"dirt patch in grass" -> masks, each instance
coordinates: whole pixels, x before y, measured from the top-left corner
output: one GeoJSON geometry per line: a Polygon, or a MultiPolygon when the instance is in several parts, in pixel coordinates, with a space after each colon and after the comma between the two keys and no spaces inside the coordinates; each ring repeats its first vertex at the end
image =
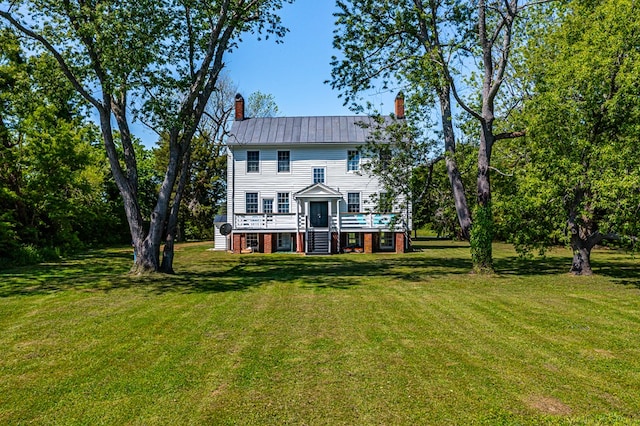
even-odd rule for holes
{"type": "Polygon", "coordinates": [[[611,359],[615,358],[615,355],[611,351],[604,349],[599,349],[595,348],[597,349],[593,349],[593,352],[600,356],[604,358],[611,359]]]}
{"type": "Polygon", "coordinates": [[[525,402],[528,407],[542,414],[555,415],[570,415],[572,412],[571,408],[556,398],[539,395],[535,395],[528,398],[525,402]]]}

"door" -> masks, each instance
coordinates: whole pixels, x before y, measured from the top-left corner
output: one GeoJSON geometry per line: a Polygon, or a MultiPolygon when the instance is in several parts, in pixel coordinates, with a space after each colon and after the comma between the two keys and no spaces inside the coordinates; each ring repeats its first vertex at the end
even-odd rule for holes
{"type": "Polygon", "coordinates": [[[309,208],[310,226],[320,228],[328,228],[328,202],[324,201],[324,202],[309,202],[309,208]]]}

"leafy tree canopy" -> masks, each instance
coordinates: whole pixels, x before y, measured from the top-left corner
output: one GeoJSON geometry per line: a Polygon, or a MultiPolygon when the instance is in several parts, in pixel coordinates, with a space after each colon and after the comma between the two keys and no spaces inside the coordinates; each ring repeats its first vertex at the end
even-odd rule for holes
{"type": "Polygon", "coordinates": [[[515,214],[506,225],[512,230],[514,242],[522,249],[545,246],[566,238],[574,253],[572,272],[579,274],[591,274],[590,250],[605,240],[635,239],[639,232],[638,209],[640,202],[640,153],[636,147],[640,133],[640,56],[640,12],[633,0],[610,0],[598,2],[578,0],[571,2],[559,13],[557,23],[533,40],[527,56],[534,95],[526,105],[521,117],[527,128],[528,137],[525,149],[517,150],[526,161],[523,166],[516,169],[517,190],[506,205],[515,214]]]}

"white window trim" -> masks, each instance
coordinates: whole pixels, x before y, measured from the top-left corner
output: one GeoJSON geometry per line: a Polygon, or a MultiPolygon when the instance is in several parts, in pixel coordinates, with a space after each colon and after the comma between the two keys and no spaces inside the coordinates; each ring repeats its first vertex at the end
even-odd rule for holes
{"type": "Polygon", "coordinates": [[[349,205],[350,205],[349,200],[349,194],[358,194],[358,204],[359,204],[357,212],[350,212],[351,213],[355,213],[362,212],[363,210],[363,204],[362,193],[359,191],[348,191],[346,195],[346,198],[347,212],[349,212],[349,205]]]}
{"type": "Polygon", "coordinates": [[[292,163],[291,156],[291,150],[277,150],[276,153],[276,172],[279,174],[291,174],[292,165],[290,164],[292,163]],[[288,152],[289,154],[289,161],[288,159],[289,170],[287,171],[280,171],[279,168],[280,163],[279,154],[281,152],[288,152]]]}
{"type": "Polygon", "coordinates": [[[290,214],[292,210],[292,206],[291,204],[292,200],[291,193],[284,191],[280,192],[276,192],[275,202],[275,212],[281,214],[290,214]],[[287,194],[287,196],[288,212],[280,212],[280,204],[278,196],[281,194],[287,194]]]}
{"type": "Polygon", "coordinates": [[[347,152],[347,156],[346,169],[347,173],[360,173],[361,169],[361,165],[362,161],[360,151],[356,149],[348,149],[347,152]],[[358,156],[358,158],[357,169],[353,170],[350,169],[350,164],[349,153],[352,152],[356,152],[358,156]]]}
{"type": "Polygon", "coordinates": [[[267,214],[271,214],[275,211],[273,211],[274,203],[274,198],[272,197],[263,197],[265,198],[261,198],[262,203],[261,204],[262,213],[267,214]],[[265,201],[268,201],[266,200],[271,200],[271,211],[269,212],[265,211],[264,206],[265,208],[265,201]]]}
{"type": "Polygon", "coordinates": [[[245,247],[246,249],[255,247],[255,248],[259,247],[259,235],[256,233],[246,233],[245,236],[245,247]],[[250,244],[249,244],[251,240],[251,242],[255,241],[255,244],[250,244]]]}
{"type": "Polygon", "coordinates": [[[324,181],[320,183],[327,184],[327,167],[325,166],[313,166],[312,169],[312,173],[311,180],[313,184],[318,183],[316,182],[315,181],[315,171],[319,169],[323,170],[324,177],[324,181]]]}
{"type": "Polygon", "coordinates": [[[260,192],[256,191],[246,191],[244,197],[244,204],[245,202],[244,208],[245,214],[259,214],[260,212],[261,207],[260,202],[261,198],[260,196],[260,192]],[[247,195],[249,194],[256,194],[257,196],[257,211],[255,212],[248,212],[247,205],[247,195]]]}
{"type": "Polygon", "coordinates": [[[256,150],[252,149],[253,150],[247,150],[246,153],[246,167],[245,169],[247,174],[260,174],[262,170],[261,157],[262,157],[261,152],[260,150],[256,150]],[[249,168],[249,152],[257,152],[258,154],[258,170],[256,171],[250,171],[249,168]]]}

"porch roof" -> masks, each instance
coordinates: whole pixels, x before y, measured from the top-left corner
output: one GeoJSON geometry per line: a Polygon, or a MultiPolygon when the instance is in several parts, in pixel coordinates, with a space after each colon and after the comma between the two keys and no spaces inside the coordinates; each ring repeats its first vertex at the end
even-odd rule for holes
{"type": "Polygon", "coordinates": [[[324,184],[320,183],[315,183],[299,191],[293,195],[294,199],[339,199],[343,198],[342,193],[329,187],[324,184]]]}

